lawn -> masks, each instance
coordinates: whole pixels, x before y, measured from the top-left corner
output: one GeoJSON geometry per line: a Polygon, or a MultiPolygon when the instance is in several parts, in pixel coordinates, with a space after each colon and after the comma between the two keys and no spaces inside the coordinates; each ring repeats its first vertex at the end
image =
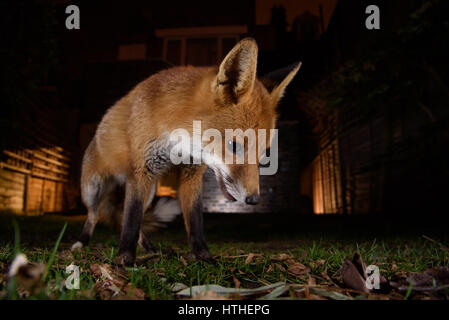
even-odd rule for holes
{"type": "Polygon", "coordinates": [[[449,295],[447,269],[449,263],[448,238],[443,231],[436,230],[430,225],[417,224],[414,228],[400,228],[400,223],[385,224],[380,227],[366,229],[369,218],[333,217],[313,217],[295,218],[291,215],[206,215],[206,236],[210,250],[217,264],[208,264],[191,259],[181,218],[154,234],[152,240],[159,248],[159,253],[147,254],[138,250],[138,259],[134,267],[124,269],[113,264],[118,244],[118,232],[99,225],[96,230],[90,246],[79,252],[72,253],[69,249],[82,227],[84,216],[74,216],[49,214],[37,217],[29,217],[0,214],[0,297],[11,299],[17,298],[40,299],[184,299],[192,295],[198,299],[223,297],[222,288],[210,287],[216,285],[231,289],[226,298],[253,299],[257,298],[280,299],[447,299],[449,295]],[[367,265],[377,265],[380,273],[390,284],[378,291],[364,292],[352,288],[344,281],[341,269],[346,258],[352,259],[355,253],[359,254],[367,265]],[[8,282],[8,270],[15,256],[15,252],[23,252],[31,263],[8,282]],[[70,275],[65,273],[66,267],[71,264],[78,266],[80,271],[80,290],[68,290],[63,281],[70,275]],[[424,284],[407,280],[414,276],[419,280],[431,268],[442,271],[440,275],[434,276],[432,288],[426,288],[424,284]],[[66,222],[68,222],[54,256],[52,253],[66,222]],[[207,285],[206,292],[190,287],[207,285]],[[18,231],[14,230],[13,221],[17,221],[18,231]]]}

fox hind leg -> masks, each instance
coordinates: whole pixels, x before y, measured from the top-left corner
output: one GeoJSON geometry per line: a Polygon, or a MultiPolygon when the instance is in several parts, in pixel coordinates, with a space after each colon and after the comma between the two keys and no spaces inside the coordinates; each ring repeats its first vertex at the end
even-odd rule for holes
{"type": "Polygon", "coordinates": [[[138,244],[139,246],[144,252],[149,253],[156,253],[158,250],[157,246],[152,243],[142,230],[141,229],[139,236],[138,244]]]}
{"type": "Polygon", "coordinates": [[[97,174],[95,174],[90,177],[88,184],[82,187],[82,195],[84,203],[88,209],[88,215],[81,233],[79,237],[77,242],[72,246],[71,250],[73,251],[87,246],[91,238],[98,220],[98,208],[106,186],[106,182],[104,178],[97,174]]]}

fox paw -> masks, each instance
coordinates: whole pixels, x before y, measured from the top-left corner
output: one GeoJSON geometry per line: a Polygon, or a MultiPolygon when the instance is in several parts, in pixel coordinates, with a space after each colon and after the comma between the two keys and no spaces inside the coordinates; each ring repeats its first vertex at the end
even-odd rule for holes
{"type": "Polygon", "coordinates": [[[135,261],[135,255],[132,254],[128,252],[123,252],[125,253],[121,253],[115,258],[114,262],[116,265],[127,266],[133,266],[135,261]]]}
{"type": "Polygon", "coordinates": [[[71,250],[72,252],[75,251],[79,250],[83,248],[83,246],[82,242],[78,241],[72,245],[71,250]]]}
{"type": "Polygon", "coordinates": [[[198,252],[196,252],[194,253],[195,259],[198,261],[202,261],[213,265],[217,264],[217,261],[213,258],[208,250],[202,250],[198,252]]]}

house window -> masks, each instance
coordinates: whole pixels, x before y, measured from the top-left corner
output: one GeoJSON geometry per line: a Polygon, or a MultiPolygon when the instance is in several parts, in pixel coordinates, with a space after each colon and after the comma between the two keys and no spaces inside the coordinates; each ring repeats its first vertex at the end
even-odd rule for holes
{"type": "Polygon", "coordinates": [[[118,55],[117,59],[120,60],[142,60],[146,59],[146,54],[147,48],[145,44],[127,44],[125,45],[120,45],[118,51],[118,55]]]}
{"type": "Polygon", "coordinates": [[[179,65],[182,63],[181,58],[181,40],[171,40],[171,39],[167,41],[167,45],[166,60],[171,63],[175,65],[179,65]]]}
{"type": "Polygon", "coordinates": [[[176,65],[185,65],[204,66],[217,65],[239,40],[241,36],[247,34],[247,26],[238,25],[236,26],[222,26],[200,27],[187,28],[157,29],[155,32],[156,36],[163,41],[162,58],[167,61],[176,65]]]}
{"type": "Polygon", "coordinates": [[[193,39],[187,39],[186,56],[186,65],[207,66],[216,65],[218,61],[217,52],[217,38],[195,38],[193,39]]]}

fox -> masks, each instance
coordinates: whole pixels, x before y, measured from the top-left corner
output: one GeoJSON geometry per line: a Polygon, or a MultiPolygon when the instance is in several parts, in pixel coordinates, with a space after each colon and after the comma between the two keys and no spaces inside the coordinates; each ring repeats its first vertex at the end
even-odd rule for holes
{"type": "MultiPolygon", "coordinates": [[[[192,134],[194,121],[201,121],[201,132],[213,128],[223,134],[226,129],[263,129],[267,130],[274,129],[278,116],[277,107],[288,85],[301,67],[301,62],[294,64],[280,82],[274,84],[267,79],[257,79],[258,46],[254,38],[244,38],[233,47],[218,66],[208,67],[178,66],[163,70],[142,81],[107,110],[84,154],[81,173],[81,198],[88,211],[85,223],[77,242],[72,247],[73,251],[88,245],[102,210],[111,216],[119,217],[121,226],[117,263],[130,266],[135,262],[137,245],[148,251],[152,246],[144,225],[154,223],[154,219],[170,220],[179,212],[183,218],[188,241],[193,255],[198,260],[213,262],[204,235],[201,195],[203,174],[208,167],[213,170],[218,183],[226,199],[254,205],[260,201],[259,178],[259,155],[254,163],[245,162],[227,164],[223,159],[227,154],[234,157],[239,150],[249,150],[243,140],[218,141],[223,147],[218,156],[209,154],[203,143],[200,150],[207,155],[202,162],[174,164],[170,157],[170,150],[173,146],[169,138],[169,133],[180,128],[192,134]],[[177,189],[177,199],[167,199],[162,203],[153,205],[157,180],[171,170],[177,170],[179,178],[177,189]]],[[[196,157],[191,145],[184,148],[192,159],[196,157]]],[[[265,146],[269,149],[272,137],[266,137],[265,146]]]]}

